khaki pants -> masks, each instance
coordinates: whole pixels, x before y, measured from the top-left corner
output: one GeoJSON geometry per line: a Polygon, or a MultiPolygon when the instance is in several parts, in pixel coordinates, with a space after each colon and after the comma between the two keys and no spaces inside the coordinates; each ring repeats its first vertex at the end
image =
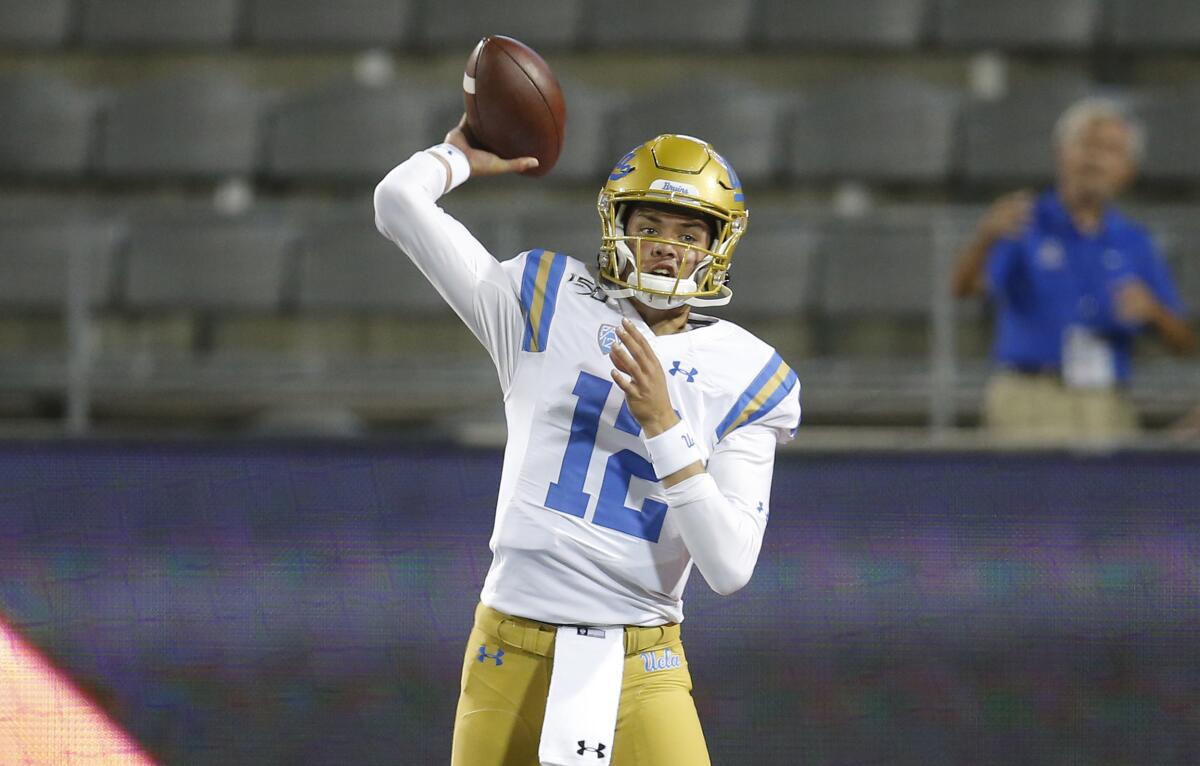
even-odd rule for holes
{"type": "MultiPolygon", "coordinates": [[[[467,645],[453,739],[451,766],[538,766],[538,747],[549,687],[556,627],[524,618],[511,617],[481,604],[476,609],[475,624],[467,645]]],[[[648,628],[625,628],[626,655],[615,736],[609,759],[620,766],[709,766],[710,761],[691,692],[692,684],[677,625],[648,628]]]]}
{"type": "Polygon", "coordinates": [[[990,433],[998,438],[1024,442],[1043,443],[1107,442],[1136,436],[1138,430],[1136,413],[1121,391],[1113,388],[1093,389],[1067,387],[1053,374],[1035,375],[1001,372],[992,377],[985,392],[984,423],[990,433]]]}

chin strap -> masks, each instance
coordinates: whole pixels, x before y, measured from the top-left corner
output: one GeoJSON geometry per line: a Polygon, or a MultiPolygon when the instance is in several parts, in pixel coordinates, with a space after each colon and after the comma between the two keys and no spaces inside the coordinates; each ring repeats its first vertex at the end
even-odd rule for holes
{"type": "MultiPolygon", "coordinates": [[[[730,301],[733,292],[727,287],[721,285],[719,295],[712,297],[675,297],[645,292],[632,287],[618,287],[605,284],[600,286],[608,296],[615,298],[631,298],[651,308],[662,310],[676,308],[685,304],[700,307],[709,307],[727,305],[730,301]]],[[[675,285],[675,280],[651,274],[642,273],[643,283],[654,279],[667,281],[671,285],[675,285]]],[[[691,280],[681,280],[679,284],[683,285],[691,280]]]]}

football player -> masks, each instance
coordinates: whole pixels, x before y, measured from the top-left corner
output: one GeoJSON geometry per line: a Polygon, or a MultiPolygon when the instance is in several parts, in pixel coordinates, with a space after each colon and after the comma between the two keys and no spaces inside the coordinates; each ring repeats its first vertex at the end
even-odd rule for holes
{"type": "Polygon", "coordinates": [[[801,416],[797,376],[771,347],[735,324],[694,313],[692,308],[729,302],[728,271],[748,219],[742,187],[732,167],[707,142],[684,135],[660,135],[622,156],[598,196],[601,236],[593,263],[539,247],[499,263],[463,226],[438,207],[437,200],[468,179],[535,167],[536,158],[502,159],[469,143],[460,123],[440,145],[418,152],[388,173],[375,190],[376,227],[408,255],[487,349],[496,367],[506,409],[508,436],[491,545],[493,556],[466,650],[451,763],[464,766],[594,763],[614,759],[620,766],[709,763],[679,629],[684,587],[694,563],[716,593],[731,594],[746,584],[755,566],[768,518],[775,446],[793,437],[801,416]]]}

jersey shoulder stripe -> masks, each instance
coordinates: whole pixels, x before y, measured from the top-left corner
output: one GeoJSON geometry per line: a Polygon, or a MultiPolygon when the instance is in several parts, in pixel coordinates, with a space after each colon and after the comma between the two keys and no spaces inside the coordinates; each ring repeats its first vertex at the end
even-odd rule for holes
{"type": "Polygon", "coordinates": [[[796,374],[782,359],[778,353],[774,353],[768,361],[737,400],[716,429],[716,437],[718,441],[739,427],[759,419],[768,413],[783,400],[796,385],[798,381],[796,374]]]}
{"type": "Polygon", "coordinates": [[[542,249],[535,249],[528,253],[523,271],[520,295],[520,304],[526,320],[522,343],[522,350],[538,353],[547,350],[551,323],[554,316],[559,289],[567,264],[567,256],[542,249]]]}

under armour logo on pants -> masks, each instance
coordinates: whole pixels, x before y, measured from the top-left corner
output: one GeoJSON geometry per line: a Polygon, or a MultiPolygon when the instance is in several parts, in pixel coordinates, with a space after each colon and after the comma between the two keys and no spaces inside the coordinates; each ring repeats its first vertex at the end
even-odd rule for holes
{"type": "Polygon", "coordinates": [[[478,661],[482,663],[489,659],[493,659],[497,667],[503,664],[504,649],[498,648],[496,654],[490,654],[487,652],[486,645],[481,645],[479,648],[478,661]]]}

